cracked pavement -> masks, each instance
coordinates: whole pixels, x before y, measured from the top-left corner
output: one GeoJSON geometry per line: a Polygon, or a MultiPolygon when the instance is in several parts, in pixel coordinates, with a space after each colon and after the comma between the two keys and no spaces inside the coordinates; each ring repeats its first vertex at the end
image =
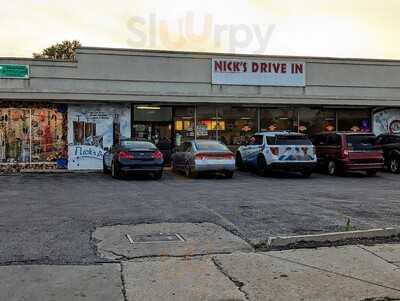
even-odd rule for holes
{"type": "Polygon", "coordinates": [[[0,267],[0,301],[13,301],[28,300],[33,301],[52,300],[63,301],[72,300],[149,301],[164,300],[179,301],[228,300],[243,301],[296,300],[385,301],[400,300],[400,244],[387,244],[376,246],[350,246],[301,250],[278,251],[257,253],[253,252],[179,257],[168,256],[123,260],[118,263],[105,263],[98,265],[49,265],[36,265],[4,266],[0,267]]]}
{"type": "Polygon", "coordinates": [[[255,252],[247,243],[257,244],[269,235],[311,234],[341,230],[348,217],[356,229],[399,226],[400,215],[398,182],[400,176],[383,173],[375,178],[353,175],[342,178],[332,178],[325,175],[316,175],[310,179],[303,179],[295,175],[278,175],[262,179],[250,173],[240,173],[232,180],[214,178],[190,179],[167,172],[162,181],[130,179],[118,181],[101,174],[28,174],[0,176],[0,301],[29,300],[114,300],[118,301],[143,300],[304,300],[400,300],[400,245],[388,244],[265,252],[255,252]],[[135,227],[152,228],[158,222],[163,229],[170,227],[172,232],[184,225],[188,232],[182,235],[191,238],[190,252],[172,248],[167,252],[149,246],[126,254],[109,247],[118,247],[119,241],[111,239],[111,233],[101,229],[116,229],[122,234],[128,229],[133,236],[135,227]],[[189,234],[197,229],[190,227],[194,222],[210,228],[208,235],[216,233],[217,249],[196,250],[196,237],[189,234]],[[116,255],[109,258],[104,249],[116,255]],[[222,231],[214,229],[213,224],[221,226],[222,231]],[[230,237],[230,242],[223,241],[223,237],[230,237]],[[241,238],[243,243],[231,243],[241,238]]]}
{"type": "Polygon", "coordinates": [[[96,255],[92,232],[99,227],[109,225],[122,225],[165,222],[172,223],[183,223],[210,222],[218,225],[254,244],[264,241],[268,235],[284,235],[313,234],[341,230],[349,217],[354,229],[368,229],[400,225],[400,175],[382,173],[372,179],[358,174],[342,177],[334,177],[318,174],[309,179],[303,179],[296,175],[277,174],[266,178],[260,178],[254,174],[238,172],[232,180],[217,178],[188,179],[168,171],[161,181],[130,179],[120,181],[114,180],[109,176],[95,173],[1,175],[0,183],[0,264],[21,263],[45,263],[60,264],[69,263],[86,264],[104,261],[96,255]]]}

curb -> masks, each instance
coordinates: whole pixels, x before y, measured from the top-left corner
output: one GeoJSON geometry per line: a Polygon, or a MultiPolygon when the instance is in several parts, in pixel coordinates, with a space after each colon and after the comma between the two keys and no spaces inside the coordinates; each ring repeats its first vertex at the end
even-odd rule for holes
{"type": "Polygon", "coordinates": [[[269,237],[266,243],[265,247],[268,249],[284,248],[285,247],[298,245],[311,244],[316,247],[328,243],[332,243],[346,241],[352,241],[373,239],[382,238],[389,238],[397,236],[400,236],[400,228],[385,228],[383,229],[375,229],[354,231],[342,232],[336,232],[320,234],[305,235],[295,236],[283,236],[269,237]]]}

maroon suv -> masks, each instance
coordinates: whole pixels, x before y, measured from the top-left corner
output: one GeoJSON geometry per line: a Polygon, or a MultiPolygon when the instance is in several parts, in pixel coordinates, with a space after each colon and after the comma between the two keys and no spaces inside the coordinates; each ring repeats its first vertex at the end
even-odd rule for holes
{"type": "Polygon", "coordinates": [[[312,140],[316,148],[316,152],[318,160],[318,167],[323,170],[327,171],[331,175],[335,175],[342,174],[348,171],[364,171],[370,176],[376,175],[376,173],[384,168],[384,163],[383,152],[375,146],[376,138],[374,134],[368,133],[340,132],[332,132],[330,133],[323,133],[313,136],[312,140]]]}

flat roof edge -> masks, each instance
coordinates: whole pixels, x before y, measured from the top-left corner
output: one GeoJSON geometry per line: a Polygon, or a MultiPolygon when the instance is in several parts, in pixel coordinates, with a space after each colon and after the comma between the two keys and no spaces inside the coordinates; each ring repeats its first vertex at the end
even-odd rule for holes
{"type": "Polygon", "coordinates": [[[94,47],[91,46],[83,46],[77,50],[77,53],[114,53],[116,54],[125,52],[126,53],[132,53],[132,55],[139,54],[153,54],[158,55],[162,54],[174,56],[193,56],[216,57],[245,57],[262,58],[293,59],[301,59],[306,60],[308,59],[315,60],[350,61],[374,62],[393,63],[400,63],[400,59],[367,58],[347,57],[302,56],[298,55],[288,55],[245,53],[237,53],[215,52],[186,51],[178,50],[145,49],[125,48],[94,47]]]}

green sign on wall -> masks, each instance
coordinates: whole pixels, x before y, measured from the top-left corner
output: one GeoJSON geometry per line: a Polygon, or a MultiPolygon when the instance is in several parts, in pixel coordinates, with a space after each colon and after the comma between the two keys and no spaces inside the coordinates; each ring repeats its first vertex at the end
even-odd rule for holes
{"type": "Polygon", "coordinates": [[[19,79],[28,79],[29,77],[29,65],[24,65],[4,64],[0,64],[0,79],[4,78],[19,79]]]}

